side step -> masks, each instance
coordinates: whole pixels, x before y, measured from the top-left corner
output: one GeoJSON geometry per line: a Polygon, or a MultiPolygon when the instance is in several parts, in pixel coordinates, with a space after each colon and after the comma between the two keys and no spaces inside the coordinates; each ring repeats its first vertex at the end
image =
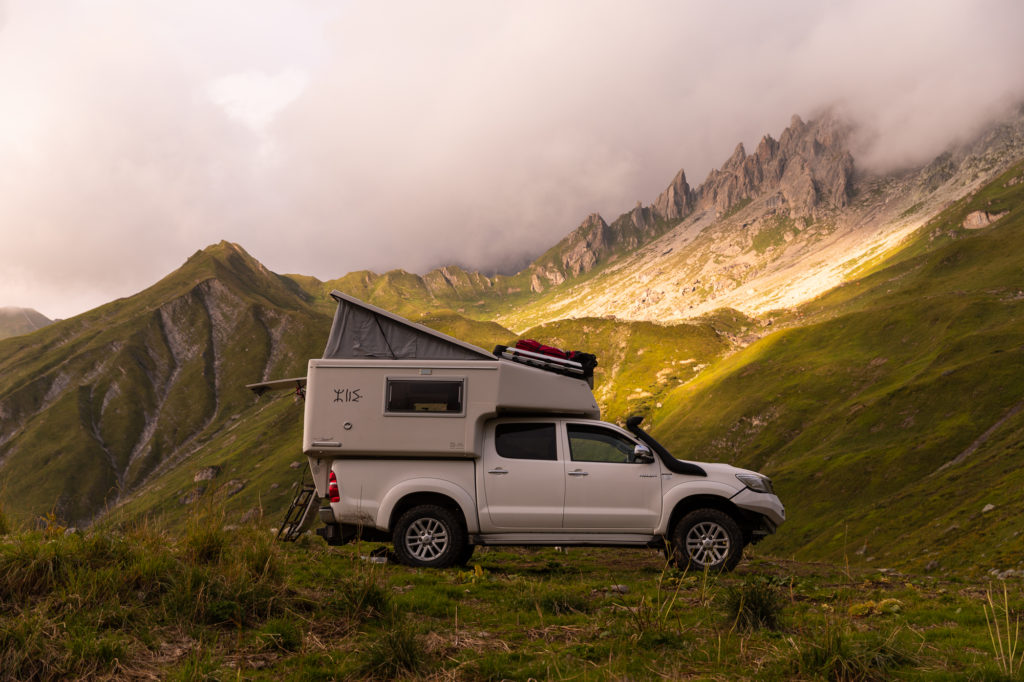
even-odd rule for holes
{"type": "Polygon", "coordinates": [[[318,506],[319,501],[316,495],[316,488],[311,484],[301,484],[287,512],[277,535],[277,540],[288,542],[294,542],[308,526],[314,511],[314,507],[318,506]]]}

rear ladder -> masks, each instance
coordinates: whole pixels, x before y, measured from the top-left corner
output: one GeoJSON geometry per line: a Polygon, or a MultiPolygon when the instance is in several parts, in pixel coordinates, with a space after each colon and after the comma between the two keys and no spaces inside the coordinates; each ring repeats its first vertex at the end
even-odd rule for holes
{"type": "Polygon", "coordinates": [[[299,483],[297,492],[286,514],[283,522],[276,536],[278,540],[286,542],[295,542],[307,526],[313,512],[314,506],[318,506],[319,501],[315,494],[317,488],[311,483],[305,483],[305,471],[299,483]]]}

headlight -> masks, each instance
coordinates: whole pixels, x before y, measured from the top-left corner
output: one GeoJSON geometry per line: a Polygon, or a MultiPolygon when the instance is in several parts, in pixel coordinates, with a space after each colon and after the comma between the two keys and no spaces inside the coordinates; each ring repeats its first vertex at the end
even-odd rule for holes
{"type": "Polygon", "coordinates": [[[748,488],[754,491],[773,494],[774,492],[771,480],[767,477],[758,474],[748,473],[736,474],[736,478],[748,488]]]}

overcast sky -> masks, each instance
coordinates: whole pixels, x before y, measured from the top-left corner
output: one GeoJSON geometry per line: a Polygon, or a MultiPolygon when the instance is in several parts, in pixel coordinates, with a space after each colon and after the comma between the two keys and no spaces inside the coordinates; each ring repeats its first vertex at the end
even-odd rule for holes
{"type": "Polygon", "coordinates": [[[331,279],[354,270],[400,268],[419,273],[449,262],[487,270],[521,264],[551,246],[596,210],[611,220],[637,202],[652,202],[681,167],[695,186],[742,141],[750,151],[765,132],[777,137],[795,112],[807,119],[826,106],[837,106],[861,128],[857,165],[882,169],[928,160],[956,138],[968,136],[1024,98],[1024,4],[1018,0],[731,2],[339,2],[322,0],[0,0],[0,305],[30,306],[51,317],[67,317],[142,289],[181,265],[190,254],[222,239],[237,242],[272,270],[331,279]]]}

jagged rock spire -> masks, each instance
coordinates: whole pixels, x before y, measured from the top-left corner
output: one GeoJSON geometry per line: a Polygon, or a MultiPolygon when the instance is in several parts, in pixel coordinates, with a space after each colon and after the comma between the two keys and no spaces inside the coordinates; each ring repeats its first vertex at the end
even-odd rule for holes
{"type": "Polygon", "coordinates": [[[692,190],[687,182],[684,169],[680,169],[671,183],[661,195],[657,198],[652,207],[656,215],[664,219],[673,220],[683,218],[692,211],[694,199],[692,190]]]}

